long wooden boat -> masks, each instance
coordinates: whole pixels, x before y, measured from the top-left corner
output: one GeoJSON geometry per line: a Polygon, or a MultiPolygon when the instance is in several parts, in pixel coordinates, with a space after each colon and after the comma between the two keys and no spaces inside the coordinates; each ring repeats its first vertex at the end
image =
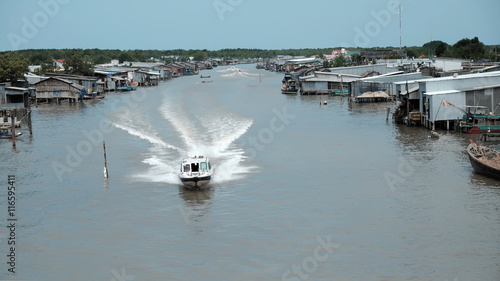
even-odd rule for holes
{"type": "MultiPolygon", "coordinates": [[[[1,127],[0,128],[0,139],[11,139],[12,137],[12,133],[11,126],[3,126],[1,127]]],[[[16,138],[22,135],[22,132],[16,132],[15,138],[16,136],[16,138]]]]}
{"type": "Polygon", "coordinates": [[[459,124],[461,128],[462,132],[467,133],[473,134],[488,133],[500,133],[500,116],[490,115],[481,115],[465,114],[461,123],[459,124]]]}
{"type": "Polygon", "coordinates": [[[468,155],[472,166],[477,173],[482,174],[486,176],[500,180],[500,153],[493,149],[474,143],[471,139],[471,142],[467,148],[468,155]]]}

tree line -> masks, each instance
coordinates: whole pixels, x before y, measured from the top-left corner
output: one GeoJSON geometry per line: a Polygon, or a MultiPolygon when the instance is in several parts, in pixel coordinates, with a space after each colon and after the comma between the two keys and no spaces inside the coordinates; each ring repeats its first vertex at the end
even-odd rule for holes
{"type": "MultiPolygon", "coordinates": [[[[268,59],[280,55],[301,56],[310,57],[315,55],[320,56],[331,53],[332,49],[341,49],[337,48],[314,48],[292,49],[260,49],[230,48],[218,50],[197,49],[149,50],[91,49],[30,49],[0,52],[0,81],[12,81],[27,72],[28,65],[41,65],[41,73],[54,71],[54,59],[63,59],[66,72],[84,75],[93,75],[93,65],[107,63],[116,58],[121,63],[126,61],[131,62],[138,61],[142,62],[159,61],[170,63],[176,61],[186,61],[192,58],[196,61],[204,61],[210,58],[233,59],[256,58],[268,59]]],[[[464,38],[452,45],[439,40],[427,42],[422,47],[404,47],[409,57],[432,56],[462,58],[476,60],[484,60],[498,61],[497,46],[487,46],[480,42],[477,36],[472,39],[464,38]]],[[[353,55],[350,62],[340,58],[329,65],[341,66],[351,63],[361,64],[363,60],[361,56],[353,55]]],[[[395,49],[393,46],[383,48],[347,48],[351,51],[367,51],[377,49],[395,49]]]]}

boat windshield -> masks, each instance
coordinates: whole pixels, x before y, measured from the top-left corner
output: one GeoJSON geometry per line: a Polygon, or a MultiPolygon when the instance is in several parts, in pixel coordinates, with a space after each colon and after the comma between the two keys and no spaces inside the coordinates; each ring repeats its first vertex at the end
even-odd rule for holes
{"type": "Polygon", "coordinates": [[[192,172],[199,172],[199,163],[191,163],[192,172]]]}
{"type": "Polygon", "coordinates": [[[209,170],[207,168],[207,163],[206,162],[202,162],[200,163],[201,167],[200,165],[200,170],[205,171],[209,170]]]}
{"type": "Polygon", "coordinates": [[[185,164],[183,170],[185,172],[190,172],[190,165],[189,164],[185,164]]]}

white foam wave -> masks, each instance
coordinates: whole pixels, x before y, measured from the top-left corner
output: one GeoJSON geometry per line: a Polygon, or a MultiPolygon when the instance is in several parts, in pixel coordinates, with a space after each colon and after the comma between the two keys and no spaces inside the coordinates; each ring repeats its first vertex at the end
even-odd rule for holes
{"type": "Polygon", "coordinates": [[[162,182],[170,184],[180,184],[178,173],[180,163],[185,156],[204,155],[210,158],[215,171],[212,183],[218,184],[242,178],[246,174],[251,172],[255,168],[245,165],[244,151],[235,144],[236,140],[246,133],[253,123],[253,119],[244,117],[234,112],[224,113],[212,112],[208,114],[203,114],[199,111],[193,111],[200,116],[189,113],[181,106],[171,101],[170,97],[163,100],[162,104],[158,108],[161,115],[174,129],[181,142],[180,146],[175,146],[160,138],[148,122],[137,121],[137,117],[124,115],[117,117],[119,122],[112,122],[114,126],[142,139],[146,140],[152,145],[144,155],[143,163],[148,165],[147,169],[134,177],[140,180],[155,182],[162,182]]]}
{"type": "Polygon", "coordinates": [[[113,125],[114,126],[127,132],[131,135],[136,136],[149,142],[153,144],[159,145],[167,148],[179,151],[183,151],[183,150],[177,147],[167,143],[164,141],[153,135],[147,135],[152,133],[151,132],[150,130],[148,133],[141,132],[137,130],[126,125],[114,123],[112,123],[113,125]]]}
{"type": "Polygon", "coordinates": [[[151,167],[144,172],[135,176],[138,179],[147,181],[174,184],[180,184],[180,181],[178,177],[178,165],[173,165],[180,163],[180,158],[178,161],[169,161],[164,158],[160,158],[156,155],[152,155],[152,156],[143,160],[143,163],[147,164],[151,167]]]}
{"type": "Polygon", "coordinates": [[[240,117],[233,113],[231,113],[221,116],[215,116],[214,114],[210,114],[211,118],[206,118],[202,124],[207,130],[211,137],[212,141],[211,146],[215,148],[217,152],[221,153],[227,150],[230,145],[235,141],[241,137],[250,128],[253,123],[253,119],[240,117]]]}
{"type": "Polygon", "coordinates": [[[179,134],[183,141],[187,144],[191,144],[195,143],[196,137],[196,133],[194,129],[194,126],[189,119],[187,114],[177,106],[177,107],[172,106],[166,99],[160,107],[160,111],[163,117],[168,121],[169,121],[174,128],[179,134]]]}

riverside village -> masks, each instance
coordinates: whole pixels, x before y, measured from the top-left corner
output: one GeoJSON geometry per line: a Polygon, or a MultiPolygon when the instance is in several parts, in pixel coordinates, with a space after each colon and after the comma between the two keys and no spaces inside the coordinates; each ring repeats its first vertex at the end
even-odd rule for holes
{"type": "Polygon", "coordinates": [[[140,87],[153,87],[184,76],[199,76],[201,83],[218,83],[202,72],[220,67],[238,70],[237,64],[255,64],[256,71],[263,75],[268,71],[283,73],[283,79],[276,82],[276,94],[303,96],[317,95],[320,105],[327,105],[326,96],[340,96],[352,103],[387,103],[387,118],[402,126],[418,126],[429,130],[429,137],[438,138],[440,130],[454,131],[460,134],[475,134],[485,141],[498,139],[500,135],[500,64],[494,60],[479,60],[429,55],[416,56],[401,48],[389,49],[350,50],[346,48],[338,48],[325,53],[309,56],[280,55],[270,58],[212,58],[205,56],[187,56],[183,57],[172,55],[149,59],[145,62],[129,61],[114,59],[107,63],[89,65],[87,71],[78,73],[67,60],[51,58],[40,65],[30,65],[21,71],[20,75],[9,81],[0,81],[1,138],[11,139],[14,147],[16,138],[21,137],[21,126],[28,126],[30,136],[32,132],[31,110],[34,105],[47,102],[55,106],[67,103],[82,103],[102,99],[110,92],[126,95],[140,87]]]}

